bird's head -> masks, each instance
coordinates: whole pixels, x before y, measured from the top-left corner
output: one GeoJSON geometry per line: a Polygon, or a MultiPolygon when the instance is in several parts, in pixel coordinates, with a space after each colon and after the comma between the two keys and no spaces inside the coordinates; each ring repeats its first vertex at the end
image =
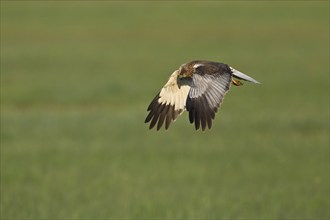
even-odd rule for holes
{"type": "Polygon", "coordinates": [[[189,70],[186,65],[181,65],[179,69],[178,70],[179,74],[178,75],[179,78],[185,78],[190,76],[191,74],[190,75],[189,70]]]}
{"type": "Polygon", "coordinates": [[[179,74],[179,78],[185,78],[190,77],[190,78],[192,77],[195,70],[193,65],[190,64],[192,63],[189,63],[181,65],[179,69],[178,70],[179,74]]]}

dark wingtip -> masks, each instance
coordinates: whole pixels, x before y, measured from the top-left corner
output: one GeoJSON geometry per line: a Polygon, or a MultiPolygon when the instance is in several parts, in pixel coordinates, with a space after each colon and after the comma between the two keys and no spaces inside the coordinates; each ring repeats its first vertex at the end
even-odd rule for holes
{"type": "Polygon", "coordinates": [[[144,123],[148,123],[151,119],[150,115],[149,117],[150,112],[146,118],[145,117],[144,123]]]}

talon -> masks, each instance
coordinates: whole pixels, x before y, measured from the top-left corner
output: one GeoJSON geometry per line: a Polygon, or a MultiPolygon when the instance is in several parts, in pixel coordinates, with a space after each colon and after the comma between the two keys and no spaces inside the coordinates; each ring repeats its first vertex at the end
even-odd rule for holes
{"type": "Polygon", "coordinates": [[[242,81],[232,79],[232,83],[236,86],[240,86],[244,84],[241,82],[242,81]]]}

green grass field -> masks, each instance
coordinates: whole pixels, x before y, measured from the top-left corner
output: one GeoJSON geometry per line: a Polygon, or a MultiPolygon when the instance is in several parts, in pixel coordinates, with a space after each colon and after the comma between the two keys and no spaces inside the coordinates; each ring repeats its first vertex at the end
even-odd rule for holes
{"type": "Polygon", "coordinates": [[[254,2],[125,2],[99,2],[73,1],[47,2],[1,1],[1,219],[8,219],[148,218],[281,219],[329,219],[329,1],[254,2]],[[150,131],[144,121],[149,103],[166,81],[170,74],[181,64],[194,59],[202,59],[225,62],[263,83],[259,85],[246,83],[241,87],[233,87],[226,97],[211,130],[204,132],[194,130],[194,126],[189,124],[186,112],[166,131],[150,131]]]}

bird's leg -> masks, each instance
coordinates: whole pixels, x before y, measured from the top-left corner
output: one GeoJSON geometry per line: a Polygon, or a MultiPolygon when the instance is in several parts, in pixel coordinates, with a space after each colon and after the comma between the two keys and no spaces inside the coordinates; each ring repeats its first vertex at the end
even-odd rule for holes
{"type": "Polygon", "coordinates": [[[232,79],[232,84],[236,86],[240,86],[244,84],[242,82],[238,80],[232,79]]]}

